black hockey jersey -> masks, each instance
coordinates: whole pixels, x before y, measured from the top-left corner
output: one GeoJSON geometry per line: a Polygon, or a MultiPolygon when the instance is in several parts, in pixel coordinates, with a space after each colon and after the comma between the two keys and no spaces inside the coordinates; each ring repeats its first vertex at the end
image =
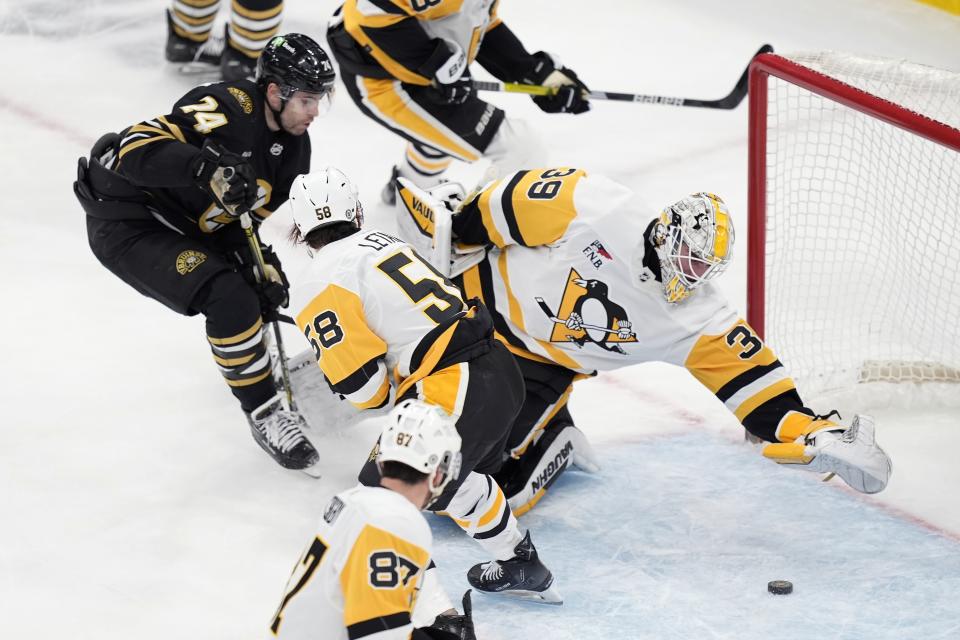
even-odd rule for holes
{"type": "Polygon", "coordinates": [[[257,176],[259,199],[252,213],[255,221],[262,221],[287,200],[290,187],[295,176],[309,171],[311,149],[308,135],[295,136],[283,131],[273,132],[266,125],[264,97],[253,81],[239,81],[203,85],[193,89],[176,102],[170,113],[138,123],[122,131],[117,163],[113,168],[147,193],[153,201],[150,206],[163,222],[187,235],[207,240],[216,233],[218,244],[240,245],[245,241],[239,224],[230,225],[237,219],[225,214],[206,191],[195,184],[191,172],[191,166],[205,140],[209,139],[248,160],[257,176]]]}

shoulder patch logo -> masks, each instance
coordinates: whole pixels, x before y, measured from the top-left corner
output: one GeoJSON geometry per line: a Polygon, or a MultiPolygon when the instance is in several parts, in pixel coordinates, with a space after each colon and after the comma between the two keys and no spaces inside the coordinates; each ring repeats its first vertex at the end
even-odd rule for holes
{"type": "Polygon", "coordinates": [[[193,271],[203,263],[207,257],[204,253],[192,250],[187,250],[180,253],[176,260],[176,270],[181,275],[186,275],[193,271]]]}
{"type": "Polygon", "coordinates": [[[269,150],[271,154],[275,156],[279,156],[283,151],[284,146],[279,143],[274,143],[269,150]]]}
{"type": "Polygon", "coordinates": [[[562,296],[559,310],[555,315],[542,297],[535,299],[542,310],[554,324],[550,338],[550,342],[571,342],[582,348],[586,344],[592,344],[605,350],[626,355],[620,344],[638,342],[637,337],[623,307],[609,298],[609,288],[606,283],[595,279],[583,279],[575,269],[571,269],[562,296]]]}
{"type": "Polygon", "coordinates": [[[253,110],[253,102],[247,93],[235,87],[228,87],[228,92],[237,100],[245,114],[250,114],[253,110]]]}
{"type": "Polygon", "coordinates": [[[607,251],[599,240],[595,240],[582,250],[582,252],[595,269],[600,269],[604,264],[604,260],[613,261],[613,256],[607,251]]]}

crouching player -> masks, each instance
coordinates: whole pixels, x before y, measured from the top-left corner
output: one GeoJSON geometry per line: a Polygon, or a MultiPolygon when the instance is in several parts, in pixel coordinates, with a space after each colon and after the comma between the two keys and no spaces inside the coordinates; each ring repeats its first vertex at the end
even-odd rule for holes
{"type": "MultiPolygon", "coordinates": [[[[360,409],[372,409],[413,398],[441,407],[455,422],[462,440],[463,472],[429,508],[449,515],[495,559],[472,567],[467,578],[477,590],[525,596],[543,602],[559,603],[551,573],[540,561],[529,534],[522,534],[502,491],[490,476],[500,469],[506,438],[523,401],[523,380],[512,355],[493,336],[493,325],[487,309],[476,300],[465,301],[455,286],[416,254],[408,244],[386,233],[363,227],[363,210],[355,187],[339,169],[329,168],[296,178],[290,195],[294,222],[293,239],[308,249],[313,258],[290,295],[298,326],[311,344],[320,368],[331,387],[360,409]]],[[[381,476],[372,456],[360,473],[361,483],[377,487],[381,476]]]]}

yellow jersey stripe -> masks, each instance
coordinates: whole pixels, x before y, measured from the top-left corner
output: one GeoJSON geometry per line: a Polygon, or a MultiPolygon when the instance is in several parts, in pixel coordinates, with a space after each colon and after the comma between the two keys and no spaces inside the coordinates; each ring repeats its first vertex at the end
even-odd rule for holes
{"type": "MultiPolygon", "coordinates": [[[[466,147],[442,130],[446,126],[441,122],[434,119],[425,111],[420,110],[416,104],[405,99],[398,92],[399,82],[387,79],[375,79],[358,77],[358,82],[361,86],[364,99],[380,117],[390,124],[408,132],[425,143],[459,159],[470,162],[478,160],[480,156],[478,152],[466,147]]],[[[390,72],[404,82],[410,82],[397,73],[390,72]]],[[[422,82],[412,84],[430,84],[422,82]]]]}
{"type": "Polygon", "coordinates": [[[256,332],[262,328],[262,319],[258,318],[256,322],[248,329],[233,336],[222,338],[207,337],[210,344],[217,346],[227,346],[239,343],[252,337],[256,332]]]}
{"type": "Polygon", "coordinates": [[[345,627],[379,617],[412,610],[416,592],[429,561],[429,552],[411,542],[385,530],[367,524],[360,532],[341,571],[339,578],[343,596],[343,613],[345,627]],[[407,561],[399,571],[394,564],[389,570],[379,574],[371,571],[371,565],[377,566],[378,558],[378,554],[386,560],[401,557],[407,561]],[[393,571],[399,580],[391,582],[393,571]]]}
{"type": "Polygon", "coordinates": [[[387,345],[367,324],[362,301],[356,293],[331,283],[312,299],[296,317],[297,325],[302,331],[320,344],[323,354],[319,362],[321,368],[331,383],[335,385],[348,378],[369,362],[387,353],[387,345]],[[319,342],[321,331],[326,336],[328,347],[319,342]]]}
{"type": "Polygon", "coordinates": [[[448,415],[457,416],[462,409],[462,397],[465,393],[467,378],[464,374],[463,367],[467,366],[466,363],[457,363],[428,375],[419,381],[422,399],[432,404],[439,406],[445,410],[448,415]]]}
{"type": "Polygon", "coordinates": [[[734,412],[738,420],[742,423],[750,413],[765,402],[776,396],[795,388],[793,381],[789,378],[785,378],[774,384],[763,389],[744,402],[740,404],[734,412]]]}
{"type": "Polygon", "coordinates": [[[764,346],[760,352],[745,360],[738,356],[744,350],[738,346],[736,349],[727,343],[726,337],[734,327],[740,326],[739,322],[722,335],[701,336],[691,350],[684,364],[699,381],[714,394],[726,384],[754,367],[772,365],[776,360],[776,356],[769,347],[764,346]]]}
{"type": "Polygon", "coordinates": [[[442,357],[448,346],[459,323],[459,320],[454,322],[445,330],[441,334],[430,347],[424,357],[419,367],[398,385],[396,397],[400,397],[414,384],[426,377],[434,368],[442,357]]]}
{"type": "Polygon", "coordinates": [[[390,385],[389,377],[385,376],[378,390],[370,400],[358,403],[351,400],[351,404],[359,410],[364,410],[381,406],[386,400],[389,395],[390,385]]]}
{"type": "Polygon", "coordinates": [[[502,507],[505,501],[504,494],[498,485],[494,484],[494,488],[496,491],[496,497],[493,505],[479,520],[477,524],[478,528],[486,526],[501,514],[502,507]]]}
{"type": "Polygon", "coordinates": [[[158,116],[156,119],[164,125],[174,136],[177,140],[183,143],[186,143],[186,139],[178,125],[171,123],[163,116],[158,116]]]}
{"type": "Polygon", "coordinates": [[[223,358],[214,354],[214,359],[219,365],[227,367],[233,367],[245,364],[251,361],[258,353],[251,353],[246,356],[235,358],[223,358]]]}
{"type": "Polygon", "coordinates": [[[272,372],[269,367],[261,374],[252,378],[233,380],[227,379],[226,381],[229,386],[234,387],[243,387],[255,384],[267,378],[272,372]]]}
{"type": "Polygon", "coordinates": [[[283,9],[283,3],[278,4],[275,8],[260,11],[256,11],[248,9],[239,4],[238,0],[232,0],[231,8],[236,13],[246,18],[254,20],[263,20],[275,17],[281,13],[283,9]]]}
{"type": "Polygon", "coordinates": [[[163,140],[174,140],[174,136],[170,134],[164,134],[149,138],[143,139],[128,143],[122,147],[118,155],[118,158],[122,159],[127,153],[147,144],[163,140]]]}

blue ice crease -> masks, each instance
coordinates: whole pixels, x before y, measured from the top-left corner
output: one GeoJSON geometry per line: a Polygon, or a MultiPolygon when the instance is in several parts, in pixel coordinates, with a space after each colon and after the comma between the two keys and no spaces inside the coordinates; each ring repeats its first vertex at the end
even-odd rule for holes
{"type": "MultiPolygon", "coordinates": [[[[596,638],[877,639],[960,639],[960,543],[888,513],[856,496],[820,482],[819,476],[778,466],[761,458],[753,449],[703,433],[598,448],[604,467],[598,476],[568,471],[531,513],[520,519],[521,528],[530,528],[541,557],[554,573],[565,604],[555,607],[473,593],[478,640],[596,638]],[[775,578],[793,581],[793,595],[768,595],[765,585],[775,578]]],[[[446,518],[430,517],[443,584],[456,603],[467,586],[465,573],[472,564],[487,560],[481,548],[446,518]]]]}

